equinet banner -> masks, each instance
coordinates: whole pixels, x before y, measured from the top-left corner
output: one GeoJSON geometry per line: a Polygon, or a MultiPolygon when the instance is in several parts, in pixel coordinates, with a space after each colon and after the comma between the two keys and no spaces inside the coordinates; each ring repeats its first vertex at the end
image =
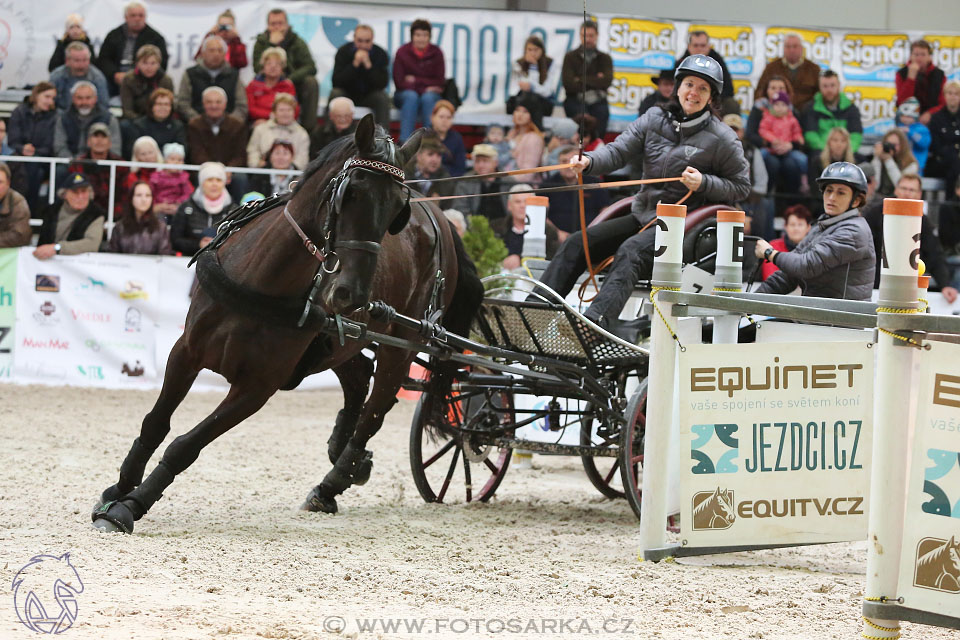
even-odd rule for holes
{"type": "Polygon", "coordinates": [[[681,476],[680,517],[683,537],[691,547],[710,546],[812,543],[863,539],[866,533],[873,404],[873,351],[866,342],[689,345],[679,358],[679,467],[681,476]]]}

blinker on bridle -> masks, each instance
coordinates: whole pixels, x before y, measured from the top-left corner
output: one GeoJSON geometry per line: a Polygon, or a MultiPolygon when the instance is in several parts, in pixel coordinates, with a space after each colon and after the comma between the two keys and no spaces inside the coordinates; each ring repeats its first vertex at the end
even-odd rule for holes
{"type": "Polygon", "coordinates": [[[350,172],[359,170],[388,175],[401,184],[407,191],[407,201],[404,206],[409,206],[410,190],[403,183],[405,175],[402,169],[383,162],[354,157],[347,160],[341,170],[328,184],[329,195],[328,200],[328,212],[323,227],[323,248],[318,247],[302,229],[289,212],[288,203],[284,208],[283,213],[288,222],[300,237],[307,251],[319,261],[324,272],[331,274],[339,271],[340,261],[335,249],[349,249],[365,251],[378,255],[381,248],[380,242],[349,240],[337,241],[334,235],[337,220],[350,180],[350,172]],[[331,268],[326,263],[330,260],[336,260],[331,268]]]}

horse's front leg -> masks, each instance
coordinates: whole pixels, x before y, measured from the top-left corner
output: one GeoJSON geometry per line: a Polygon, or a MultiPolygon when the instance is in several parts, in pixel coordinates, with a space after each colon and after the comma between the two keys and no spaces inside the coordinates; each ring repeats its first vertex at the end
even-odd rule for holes
{"type": "Polygon", "coordinates": [[[372,392],[364,406],[354,432],[331,470],[327,473],[322,482],[311,491],[301,509],[310,511],[337,513],[336,497],[352,485],[365,484],[372,470],[372,452],[366,450],[367,442],[382,426],[386,413],[397,403],[396,396],[407,374],[413,355],[408,351],[380,346],[378,351],[377,366],[372,392]]]}
{"type": "Polygon", "coordinates": [[[339,379],[344,397],[344,406],[338,413],[333,430],[328,441],[328,455],[331,463],[335,464],[346,447],[348,441],[354,433],[358,421],[360,417],[374,371],[374,364],[372,360],[361,352],[349,360],[332,369],[339,379]]]}

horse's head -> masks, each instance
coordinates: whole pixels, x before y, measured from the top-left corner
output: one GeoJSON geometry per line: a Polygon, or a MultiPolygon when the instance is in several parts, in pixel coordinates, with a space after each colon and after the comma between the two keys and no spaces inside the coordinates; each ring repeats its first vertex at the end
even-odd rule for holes
{"type": "Polygon", "coordinates": [[[722,490],[718,487],[715,493],[716,502],[718,507],[718,512],[728,523],[732,523],[735,519],[733,500],[729,490],[722,490]]]}
{"type": "Polygon", "coordinates": [[[353,140],[357,153],[345,162],[342,170],[332,178],[324,192],[328,199],[323,231],[325,250],[331,252],[324,265],[325,281],[321,294],[327,310],[333,313],[349,313],[368,303],[381,242],[386,233],[399,234],[407,224],[411,215],[409,189],[403,185],[403,167],[416,153],[420,144],[420,133],[416,133],[399,149],[390,137],[378,131],[372,116],[367,114],[359,123],[353,140]]]}
{"type": "Polygon", "coordinates": [[[946,545],[948,550],[947,563],[947,572],[956,577],[960,577],[960,544],[955,539],[953,535],[946,545]]]}

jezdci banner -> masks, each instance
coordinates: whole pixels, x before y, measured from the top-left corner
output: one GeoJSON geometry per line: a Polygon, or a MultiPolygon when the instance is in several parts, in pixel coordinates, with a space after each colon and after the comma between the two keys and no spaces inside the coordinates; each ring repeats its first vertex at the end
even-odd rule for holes
{"type": "Polygon", "coordinates": [[[872,424],[873,351],[867,341],[845,342],[714,345],[689,345],[679,358],[679,404],[680,516],[682,537],[690,547],[816,543],[863,539],[866,535],[872,424]]]}
{"type": "Polygon", "coordinates": [[[897,594],[907,607],[960,618],[960,346],[941,342],[928,342],[930,349],[921,353],[919,383],[916,389],[908,390],[919,399],[913,437],[897,594]]]}

